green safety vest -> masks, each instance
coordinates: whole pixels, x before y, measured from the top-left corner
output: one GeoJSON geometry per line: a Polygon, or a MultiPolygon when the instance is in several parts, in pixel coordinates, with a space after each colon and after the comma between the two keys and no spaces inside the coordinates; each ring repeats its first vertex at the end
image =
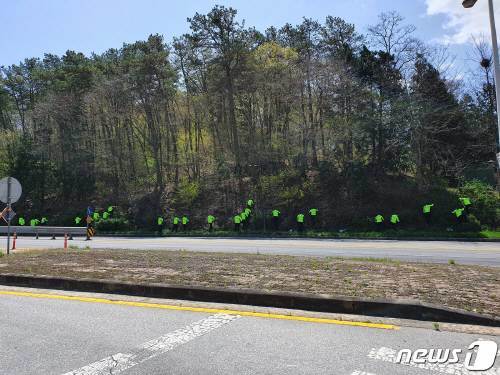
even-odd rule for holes
{"type": "Polygon", "coordinates": [[[239,215],[241,219],[241,221],[245,221],[247,217],[246,213],[244,212],[240,213],[239,215]]]}
{"type": "Polygon", "coordinates": [[[304,221],[304,214],[298,214],[296,218],[297,222],[299,223],[303,223],[304,221]]]}
{"type": "Polygon", "coordinates": [[[314,208],[313,208],[309,210],[310,215],[312,216],[316,216],[318,211],[318,209],[314,208]]]}
{"type": "Polygon", "coordinates": [[[247,217],[248,216],[249,216],[251,212],[251,209],[247,208],[246,207],[244,211],[247,217]]]}
{"type": "Polygon", "coordinates": [[[254,203],[253,199],[249,199],[247,202],[247,206],[250,207],[252,207],[254,203]]]}
{"type": "Polygon", "coordinates": [[[397,214],[393,214],[392,216],[391,214],[390,222],[393,224],[399,223],[400,221],[399,216],[397,214]]]}
{"type": "Polygon", "coordinates": [[[163,217],[158,217],[157,219],[157,223],[159,226],[163,225],[164,221],[163,217]]]}
{"type": "Polygon", "coordinates": [[[240,224],[242,219],[241,218],[239,215],[235,215],[237,216],[234,216],[234,223],[236,224],[240,224]]]}
{"type": "Polygon", "coordinates": [[[18,219],[18,224],[22,226],[26,225],[25,224],[25,219],[21,217],[18,219]]]}
{"type": "Polygon", "coordinates": [[[174,217],[173,219],[173,223],[174,225],[178,225],[179,221],[179,218],[178,217],[174,217]]]}
{"type": "Polygon", "coordinates": [[[107,212],[111,213],[113,210],[113,206],[109,206],[107,209],[107,212]]]}
{"type": "Polygon", "coordinates": [[[100,218],[100,214],[98,212],[94,212],[93,214],[93,218],[94,220],[98,220],[100,218]]]}
{"type": "Polygon", "coordinates": [[[275,217],[279,217],[280,213],[280,211],[275,209],[275,210],[272,211],[272,216],[275,217]]]}
{"type": "Polygon", "coordinates": [[[182,224],[185,225],[189,222],[189,219],[187,217],[183,216],[182,219],[182,224]]]}
{"type": "Polygon", "coordinates": [[[103,219],[108,219],[109,215],[109,212],[104,212],[103,215],[103,219]]]}
{"type": "Polygon", "coordinates": [[[427,204],[423,206],[423,213],[425,214],[430,213],[432,208],[435,205],[433,204],[427,204]]]}
{"type": "Polygon", "coordinates": [[[216,218],[212,215],[208,215],[207,218],[207,222],[210,224],[214,223],[215,219],[216,218]]]}
{"type": "Polygon", "coordinates": [[[75,220],[75,224],[79,224],[80,223],[82,219],[79,217],[75,217],[74,222],[75,220]]]}
{"type": "Polygon", "coordinates": [[[378,223],[382,223],[384,220],[383,216],[379,214],[379,216],[378,214],[375,218],[375,222],[378,223]]]}
{"type": "Polygon", "coordinates": [[[43,224],[47,223],[48,221],[46,217],[42,217],[41,222],[43,224]]]}
{"type": "Polygon", "coordinates": [[[466,197],[463,197],[459,198],[459,199],[463,205],[464,206],[472,205],[471,204],[470,198],[466,197]]]}
{"type": "Polygon", "coordinates": [[[30,222],[30,226],[34,226],[33,227],[37,225],[37,221],[39,220],[36,219],[31,219],[30,222]]]}
{"type": "Polygon", "coordinates": [[[464,210],[463,208],[460,208],[456,209],[453,211],[452,212],[458,219],[461,215],[462,216],[464,210]]]}

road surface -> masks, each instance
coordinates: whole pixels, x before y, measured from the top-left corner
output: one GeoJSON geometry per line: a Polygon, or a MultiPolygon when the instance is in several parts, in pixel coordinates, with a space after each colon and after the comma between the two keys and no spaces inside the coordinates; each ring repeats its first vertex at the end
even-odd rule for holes
{"type": "MultiPolygon", "coordinates": [[[[279,318],[247,316],[221,310],[207,312],[199,311],[137,306],[132,302],[126,304],[96,299],[99,295],[83,298],[78,293],[71,301],[44,294],[34,294],[19,289],[0,287],[0,310],[2,314],[0,321],[0,373],[21,375],[58,374],[72,375],[137,374],[157,375],[164,374],[288,374],[383,375],[416,375],[450,373],[461,375],[472,374],[461,367],[470,344],[479,339],[500,343],[498,336],[442,332],[426,329],[399,327],[391,329],[341,325],[325,321],[309,322],[279,318]],[[417,364],[406,365],[394,363],[398,352],[403,349],[434,349],[462,349],[459,364],[444,364],[440,372],[430,364],[422,364],[423,368],[416,368],[417,364]]],[[[489,372],[480,374],[499,375],[500,357],[489,372]]],[[[72,292],[59,292],[64,298],[72,292]]]]}
{"type": "MultiPolygon", "coordinates": [[[[80,238],[67,242],[71,245],[83,248],[88,247],[98,249],[106,248],[113,249],[142,249],[175,250],[182,249],[195,251],[245,253],[278,254],[309,256],[371,257],[394,259],[404,261],[443,263],[453,260],[459,264],[470,264],[494,266],[500,267],[500,242],[424,241],[372,240],[293,239],[265,239],[243,238],[198,238],[174,237],[152,238],[95,237],[90,241],[86,241],[80,238]]],[[[18,237],[17,242],[17,248],[63,248],[63,239],[59,237],[55,240],[45,238],[37,240],[31,237],[18,237]]],[[[5,243],[5,237],[0,237],[0,243],[5,243]]]]}

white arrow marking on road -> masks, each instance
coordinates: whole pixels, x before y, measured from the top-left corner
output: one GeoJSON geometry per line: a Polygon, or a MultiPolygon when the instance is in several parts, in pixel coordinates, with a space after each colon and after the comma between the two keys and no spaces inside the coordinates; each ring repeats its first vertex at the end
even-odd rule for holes
{"type": "Polygon", "coordinates": [[[398,351],[394,349],[385,347],[382,347],[378,349],[373,348],[368,355],[369,358],[397,364],[433,371],[446,374],[459,375],[500,375],[500,368],[492,368],[487,371],[469,371],[465,369],[462,363],[450,364],[444,364],[424,363],[424,364],[409,362],[400,363],[396,362],[397,355],[398,351]]]}
{"type": "Polygon", "coordinates": [[[239,315],[217,314],[191,324],[183,328],[167,334],[156,339],[151,340],[143,344],[131,353],[119,353],[78,369],[66,373],[63,375],[103,375],[116,374],[148,360],[158,356],[209,332],[214,330],[240,317],[239,315]]]}

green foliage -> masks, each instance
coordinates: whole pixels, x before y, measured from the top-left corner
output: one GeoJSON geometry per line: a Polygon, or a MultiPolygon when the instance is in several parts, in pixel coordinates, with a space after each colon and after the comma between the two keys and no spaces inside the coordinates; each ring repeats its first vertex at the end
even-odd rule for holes
{"type": "Polygon", "coordinates": [[[200,185],[198,182],[192,181],[191,182],[186,179],[182,179],[179,184],[175,195],[173,203],[179,207],[190,207],[193,203],[198,197],[200,193],[200,185]]]}
{"type": "Polygon", "coordinates": [[[112,232],[122,232],[130,229],[130,223],[126,218],[122,217],[115,217],[117,218],[112,218],[105,220],[100,220],[96,223],[96,227],[97,231],[112,232]]]}
{"type": "Polygon", "coordinates": [[[474,220],[487,225],[491,228],[496,228],[500,226],[500,194],[492,186],[477,180],[473,180],[465,183],[459,188],[459,196],[464,197],[469,197],[473,203],[470,207],[470,212],[474,215],[469,215],[469,221],[474,220]]]}

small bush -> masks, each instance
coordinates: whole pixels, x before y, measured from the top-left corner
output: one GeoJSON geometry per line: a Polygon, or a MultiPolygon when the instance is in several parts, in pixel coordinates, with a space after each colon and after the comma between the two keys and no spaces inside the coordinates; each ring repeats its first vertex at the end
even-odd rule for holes
{"type": "MultiPolygon", "coordinates": [[[[473,180],[465,183],[459,190],[459,195],[470,198],[472,202],[470,209],[470,211],[479,222],[486,225],[490,228],[497,228],[500,224],[500,195],[492,186],[477,180],[473,180]]],[[[473,215],[469,215],[470,218],[473,215]]]]}
{"type": "Polygon", "coordinates": [[[99,220],[96,224],[96,228],[98,231],[115,232],[123,231],[128,230],[130,229],[130,225],[129,221],[122,217],[117,217],[119,218],[112,218],[105,220],[99,220]]]}

